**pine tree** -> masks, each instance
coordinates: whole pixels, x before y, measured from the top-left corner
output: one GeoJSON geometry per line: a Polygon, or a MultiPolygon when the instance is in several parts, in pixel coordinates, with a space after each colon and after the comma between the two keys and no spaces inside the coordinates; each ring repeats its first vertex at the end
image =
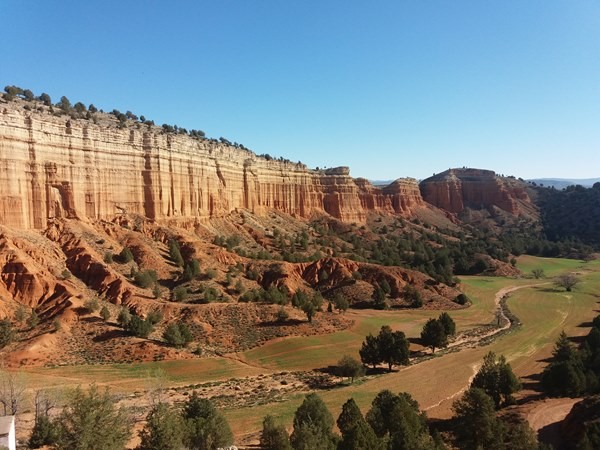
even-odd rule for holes
{"type": "Polygon", "coordinates": [[[455,429],[458,444],[461,449],[470,450],[474,450],[484,448],[497,448],[499,443],[503,442],[503,430],[501,425],[495,415],[495,410],[494,401],[482,389],[471,387],[459,400],[455,401],[452,408],[455,413],[457,425],[455,429]]]}
{"type": "Polygon", "coordinates": [[[382,361],[388,363],[388,370],[391,372],[393,365],[409,365],[409,342],[403,332],[399,331],[392,331],[389,326],[382,326],[377,340],[378,344],[379,354],[382,361]]]}
{"type": "Polygon", "coordinates": [[[200,398],[195,391],[184,404],[183,413],[183,417],[187,425],[187,435],[185,444],[193,449],[209,450],[221,447],[226,447],[232,444],[233,438],[229,425],[224,417],[212,404],[209,400],[200,398]]]}
{"type": "Polygon", "coordinates": [[[183,422],[179,414],[168,405],[164,403],[157,403],[148,414],[146,424],[139,434],[141,441],[136,450],[180,450],[183,446],[183,442],[185,435],[185,431],[183,422]]]}
{"type": "Polygon", "coordinates": [[[497,357],[492,351],[485,355],[483,365],[475,376],[471,385],[473,387],[483,389],[493,400],[497,409],[503,404],[507,404],[512,402],[512,394],[520,389],[520,384],[517,378],[512,371],[504,356],[497,357]]]}
{"type": "Polygon", "coordinates": [[[447,336],[454,336],[456,332],[456,325],[454,321],[448,313],[444,312],[439,316],[438,320],[442,325],[447,336]]]}
{"type": "Polygon", "coordinates": [[[447,336],[443,325],[441,322],[435,319],[431,318],[425,324],[421,333],[421,338],[422,344],[432,349],[432,353],[435,353],[436,348],[446,347],[448,344],[447,336]]]}
{"type": "Polygon", "coordinates": [[[130,437],[131,424],[129,419],[123,410],[116,408],[114,399],[110,396],[107,390],[100,392],[96,386],[92,385],[87,392],[79,388],[75,390],[69,402],[57,419],[58,431],[56,444],[54,448],[58,450],[94,450],[98,449],[115,450],[123,449],[130,437]]]}
{"type": "Polygon", "coordinates": [[[293,424],[294,428],[290,440],[294,450],[335,450],[335,439],[332,432],[333,420],[331,414],[323,402],[317,394],[311,393],[306,396],[304,401],[295,412],[293,424]]]}
{"type": "Polygon", "coordinates": [[[359,351],[362,363],[366,365],[371,365],[374,370],[376,366],[382,362],[382,359],[379,352],[379,345],[377,337],[370,334],[364,340],[361,347],[359,351]]]}
{"type": "Polygon", "coordinates": [[[260,439],[260,448],[266,450],[291,450],[292,448],[290,443],[288,434],[284,426],[276,423],[275,419],[271,415],[267,415],[263,421],[263,427],[260,439]]]}
{"type": "Polygon", "coordinates": [[[342,434],[342,439],[338,446],[338,450],[378,450],[383,448],[383,444],[381,440],[377,438],[373,430],[365,420],[360,410],[352,398],[343,405],[341,413],[337,420],[337,424],[342,434]]]}

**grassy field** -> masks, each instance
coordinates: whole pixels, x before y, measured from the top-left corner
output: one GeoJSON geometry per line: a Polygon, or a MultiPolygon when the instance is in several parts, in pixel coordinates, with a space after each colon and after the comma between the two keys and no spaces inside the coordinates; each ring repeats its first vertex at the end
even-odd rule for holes
{"type": "MultiPolygon", "coordinates": [[[[496,292],[505,287],[518,286],[522,288],[510,294],[508,305],[523,324],[485,346],[450,353],[392,373],[373,377],[353,385],[319,392],[336,417],[346,399],[353,396],[361,408],[367,409],[373,397],[382,389],[389,389],[395,392],[408,391],[433,418],[449,416],[451,402],[459,396],[476,370],[486,352],[491,350],[508,358],[518,375],[525,377],[540,371],[559,333],[564,330],[569,335],[581,335],[588,331],[583,325],[597,314],[600,286],[600,262],[585,262],[524,256],[519,259],[518,267],[526,274],[535,268],[543,268],[548,278],[569,270],[579,272],[583,282],[570,293],[555,290],[550,279],[528,279],[477,277],[465,277],[461,280],[463,289],[472,300],[472,306],[451,313],[460,331],[487,324],[494,320],[494,299],[496,292]]],[[[74,385],[95,380],[123,391],[144,389],[143,382],[153,370],[161,368],[173,384],[193,384],[206,381],[249,376],[280,371],[309,370],[333,365],[346,353],[358,358],[358,350],[367,333],[377,333],[382,325],[389,325],[406,333],[409,338],[418,337],[423,324],[428,318],[438,316],[440,311],[383,311],[361,310],[346,313],[356,322],[351,329],[328,335],[279,339],[257,348],[225,358],[211,358],[130,365],[44,368],[27,370],[33,384],[74,385]]],[[[259,429],[264,415],[273,414],[289,425],[295,410],[304,396],[292,395],[283,402],[225,411],[236,435],[241,436],[259,429]]]]}
{"type": "Polygon", "coordinates": [[[181,385],[195,384],[209,381],[257,375],[265,372],[260,368],[254,368],[233,359],[223,358],[204,358],[200,359],[169,361],[130,364],[121,364],[78,366],[66,366],[62,367],[27,369],[25,372],[32,387],[49,386],[70,386],[74,387],[81,384],[85,385],[94,382],[105,385],[118,392],[130,392],[137,390],[144,389],[144,382],[153,377],[157,370],[161,370],[172,384],[181,385]]]}
{"type": "Polygon", "coordinates": [[[595,263],[587,263],[580,260],[551,258],[544,258],[524,255],[518,258],[518,268],[525,274],[530,274],[533,269],[543,269],[546,277],[552,277],[564,272],[573,271],[577,271],[589,266],[587,265],[595,266],[595,263]]]}
{"type": "MultiPolygon", "coordinates": [[[[319,393],[336,417],[342,405],[351,396],[365,412],[373,397],[382,389],[389,389],[395,392],[408,391],[432,417],[447,417],[451,414],[450,406],[466,386],[470,377],[475,373],[485,354],[490,351],[505,355],[518,375],[528,381],[527,377],[542,370],[544,364],[543,360],[548,357],[559,334],[563,330],[569,335],[579,335],[587,333],[587,328],[582,326],[597,314],[600,286],[600,264],[526,257],[522,271],[526,271],[533,267],[543,267],[546,273],[553,276],[566,271],[582,271],[583,282],[571,293],[554,290],[550,280],[468,277],[463,278],[463,287],[473,301],[473,307],[451,313],[461,329],[491,322],[494,316],[492,312],[495,293],[504,287],[538,285],[523,288],[510,294],[509,307],[521,321],[522,325],[485,346],[447,354],[398,371],[373,378],[363,383],[319,393]]],[[[290,424],[295,410],[302,400],[300,395],[284,403],[226,412],[237,434],[260,428],[260,419],[267,414],[273,414],[290,424]]],[[[413,314],[410,319],[421,324],[427,318],[413,314]]],[[[420,327],[414,325],[409,336],[415,336],[420,327]]]]}

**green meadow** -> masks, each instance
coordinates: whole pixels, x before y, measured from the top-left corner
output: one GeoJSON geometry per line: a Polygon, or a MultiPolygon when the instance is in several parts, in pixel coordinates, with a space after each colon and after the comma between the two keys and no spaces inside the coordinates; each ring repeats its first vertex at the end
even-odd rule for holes
{"type": "MultiPolygon", "coordinates": [[[[521,325],[496,338],[489,345],[439,354],[433,358],[388,374],[373,376],[352,384],[319,392],[335,416],[349,397],[354,397],[361,408],[367,410],[372,399],[382,389],[410,392],[431,417],[447,417],[453,400],[458,397],[476,371],[485,353],[491,351],[505,355],[519,376],[526,377],[541,371],[557,337],[563,329],[568,335],[580,335],[587,332],[585,325],[597,314],[600,291],[600,262],[591,262],[523,256],[518,259],[518,266],[526,275],[536,268],[542,268],[547,278],[462,277],[460,286],[473,302],[468,308],[451,311],[459,332],[490,323],[494,320],[495,296],[503,288],[519,288],[509,294],[508,307],[520,319],[521,325]],[[582,281],[571,293],[555,288],[551,278],[564,272],[576,272],[582,281]]],[[[326,335],[277,339],[262,346],[244,352],[220,357],[136,364],[123,364],[25,369],[33,385],[73,386],[94,381],[120,391],[144,390],[144,382],[159,368],[173,385],[185,385],[285,371],[311,370],[334,365],[345,353],[358,358],[358,351],[367,333],[377,333],[383,324],[404,331],[409,338],[417,338],[426,319],[439,315],[441,311],[409,310],[389,311],[353,310],[346,313],[355,323],[350,329],[326,335]]],[[[227,409],[225,413],[236,435],[241,436],[259,430],[265,414],[274,415],[290,425],[295,410],[302,401],[302,394],[291,394],[284,401],[245,408],[227,409]]]]}

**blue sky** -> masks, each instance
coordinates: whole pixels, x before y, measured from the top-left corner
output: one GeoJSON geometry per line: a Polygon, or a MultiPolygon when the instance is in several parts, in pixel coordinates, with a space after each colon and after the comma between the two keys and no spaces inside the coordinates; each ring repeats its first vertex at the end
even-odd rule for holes
{"type": "Polygon", "coordinates": [[[72,102],[94,103],[98,108],[128,110],[157,122],[204,130],[208,136],[229,138],[254,150],[316,166],[350,165],[352,175],[374,179],[423,178],[451,167],[479,167],[526,178],[543,177],[600,177],[600,2],[594,0],[440,1],[213,0],[209,1],[139,1],[3,0],[0,33],[0,82],[50,94],[55,101],[65,94],[72,102]]]}

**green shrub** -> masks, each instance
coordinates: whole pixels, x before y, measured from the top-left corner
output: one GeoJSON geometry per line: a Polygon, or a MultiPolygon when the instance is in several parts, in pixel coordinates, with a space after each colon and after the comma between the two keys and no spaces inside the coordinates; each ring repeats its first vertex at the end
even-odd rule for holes
{"type": "Polygon", "coordinates": [[[184,261],[181,252],[179,244],[176,240],[171,240],[169,243],[169,254],[170,258],[177,266],[182,267],[184,266],[184,261]]]}
{"type": "Polygon", "coordinates": [[[193,340],[193,338],[187,325],[180,323],[172,323],[168,325],[163,334],[163,337],[168,344],[177,347],[183,347],[189,343],[193,340]]]}
{"type": "Polygon", "coordinates": [[[148,288],[157,282],[157,275],[156,271],[152,270],[146,270],[144,271],[140,271],[134,274],[134,279],[135,283],[139,286],[143,288],[148,288]]]}
{"type": "Polygon", "coordinates": [[[460,293],[454,300],[454,302],[460,305],[464,305],[468,303],[469,302],[469,298],[463,293],[460,293]]]}
{"type": "Polygon", "coordinates": [[[163,318],[163,313],[159,310],[153,310],[148,313],[145,319],[153,325],[158,324],[163,318]]]}
{"type": "Polygon", "coordinates": [[[27,321],[28,326],[32,329],[36,327],[39,323],[40,320],[38,315],[35,310],[32,310],[32,311],[27,321]]]}
{"type": "Polygon", "coordinates": [[[122,308],[117,318],[117,322],[121,327],[126,328],[127,325],[131,319],[132,316],[130,312],[127,308],[122,308]]]}
{"type": "Polygon", "coordinates": [[[154,327],[150,320],[145,320],[141,318],[134,313],[125,327],[125,329],[129,334],[137,337],[146,338],[154,331],[154,327]]]}
{"type": "Polygon", "coordinates": [[[403,297],[409,302],[412,307],[417,308],[421,307],[423,304],[422,298],[420,292],[413,286],[407,283],[403,290],[403,297]]]}
{"type": "Polygon", "coordinates": [[[173,293],[175,301],[180,302],[186,300],[188,297],[188,292],[186,288],[182,286],[177,286],[173,291],[173,293]]]}
{"type": "Polygon", "coordinates": [[[128,263],[132,261],[133,259],[133,255],[130,249],[126,247],[124,247],[118,256],[118,260],[122,263],[128,263]]]}
{"type": "Polygon", "coordinates": [[[215,288],[209,287],[204,292],[203,303],[210,303],[216,301],[218,298],[218,292],[215,288]]]}
{"type": "Polygon", "coordinates": [[[111,315],[109,309],[105,306],[104,305],[100,311],[100,314],[102,318],[104,321],[108,321],[110,319],[111,315]]]}
{"type": "Polygon", "coordinates": [[[89,299],[84,302],[84,309],[85,309],[87,313],[92,313],[99,310],[100,306],[99,305],[98,299],[94,297],[94,298],[89,299]]]}
{"type": "Polygon", "coordinates": [[[215,269],[211,268],[210,268],[206,270],[206,274],[207,278],[212,279],[216,278],[217,274],[217,272],[215,269]]]}
{"type": "Polygon", "coordinates": [[[8,320],[0,320],[0,349],[1,349],[9,344],[14,340],[15,334],[12,323],[8,320]]]}
{"type": "Polygon", "coordinates": [[[283,306],[277,311],[276,316],[276,318],[277,322],[281,323],[285,322],[289,319],[289,315],[287,311],[285,310],[283,306]]]}

